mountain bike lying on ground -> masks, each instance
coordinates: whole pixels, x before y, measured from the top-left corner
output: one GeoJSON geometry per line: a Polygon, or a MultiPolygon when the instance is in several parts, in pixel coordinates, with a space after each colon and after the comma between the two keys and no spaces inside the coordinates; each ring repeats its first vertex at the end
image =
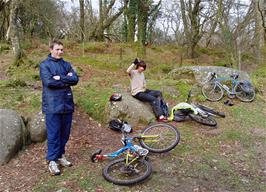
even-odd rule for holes
{"type": "Polygon", "coordinates": [[[216,73],[212,72],[213,73],[209,73],[207,79],[208,79],[207,83],[204,84],[202,88],[202,93],[205,98],[210,101],[217,101],[221,100],[224,95],[224,90],[229,98],[234,98],[236,97],[242,101],[246,102],[250,102],[254,100],[255,96],[255,90],[251,83],[247,80],[241,81],[238,80],[239,75],[238,74],[234,74],[229,77],[231,78],[223,78],[225,77],[218,78],[216,73]],[[231,85],[231,89],[226,85],[221,82],[223,81],[230,81],[231,85]]]}
{"type": "Polygon", "coordinates": [[[191,90],[188,95],[187,102],[183,102],[178,104],[171,109],[171,113],[169,118],[170,120],[179,121],[183,121],[189,119],[191,119],[201,124],[211,126],[216,126],[217,124],[216,120],[210,116],[216,116],[225,117],[225,115],[223,112],[219,112],[209,107],[199,104],[191,103],[190,100],[191,94],[191,90]]]}
{"type": "Polygon", "coordinates": [[[143,181],[149,177],[152,173],[152,168],[151,163],[147,160],[147,156],[149,152],[158,153],[162,153],[167,152],[175,148],[175,146],[179,143],[180,135],[177,129],[173,126],[169,124],[163,123],[158,123],[149,125],[143,130],[141,134],[133,137],[129,137],[122,128],[122,136],[121,141],[123,144],[125,146],[116,151],[111,153],[101,154],[102,150],[98,149],[91,157],[92,162],[96,162],[100,160],[106,159],[110,159],[115,158],[122,155],[125,157],[118,159],[112,161],[105,166],[103,170],[103,175],[106,180],[115,184],[120,185],[130,185],[138,183],[143,181]],[[134,141],[138,141],[141,146],[132,144],[134,141]]]}

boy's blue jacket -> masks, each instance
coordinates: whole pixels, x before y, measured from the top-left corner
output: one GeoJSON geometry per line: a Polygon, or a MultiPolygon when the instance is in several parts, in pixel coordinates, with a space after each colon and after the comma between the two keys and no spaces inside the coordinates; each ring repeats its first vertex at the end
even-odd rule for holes
{"type": "Polygon", "coordinates": [[[79,79],[76,73],[72,68],[71,64],[67,62],[62,59],[55,59],[49,54],[47,59],[40,63],[40,75],[42,82],[43,87],[42,98],[42,109],[43,113],[70,113],[74,112],[74,107],[72,91],[70,86],[76,85],[78,83],[79,79]],[[53,76],[60,76],[60,80],[53,79],[53,76]],[[71,72],[74,76],[68,76],[66,75],[71,72]]]}

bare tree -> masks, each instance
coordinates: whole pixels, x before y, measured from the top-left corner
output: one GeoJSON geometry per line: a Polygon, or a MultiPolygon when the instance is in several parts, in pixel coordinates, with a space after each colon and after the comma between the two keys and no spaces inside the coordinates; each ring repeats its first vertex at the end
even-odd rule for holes
{"type": "Polygon", "coordinates": [[[134,42],[135,33],[136,27],[137,9],[137,0],[130,0],[129,3],[129,5],[127,11],[128,28],[127,34],[127,38],[128,42],[134,42]]]}
{"type": "Polygon", "coordinates": [[[0,25],[1,25],[0,32],[0,40],[4,40],[5,38],[6,33],[9,26],[9,15],[10,11],[9,8],[10,0],[0,0],[0,20],[1,24],[0,25]]]}
{"type": "Polygon", "coordinates": [[[126,8],[128,4],[129,0],[123,0],[123,4],[121,6],[118,10],[118,11],[112,14],[112,10],[116,2],[116,0],[112,0],[108,1],[99,0],[99,20],[93,30],[90,35],[90,39],[94,39],[102,41],[104,40],[104,37],[108,37],[104,35],[105,30],[107,30],[113,23],[123,12],[126,8]]]}
{"type": "Polygon", "coordinates": [[[80,27],[81,35],[80,33],[81,39],[81,41],[84,41],[85,25],[85,11],[84,0],[79,0],[80,14],[80,27]]]}
{"type": "Polygon", "coordinates": [[[254,41],[256,46],[255,50],[256,58],[256,63],[260,65],[261,64],[263,63],[265,58],[264,59],[263,49],[265,45],[266,37],[266,1],[260,0],[255,2],[255,8],[256,12],[255,21],[255,26],[254,41]]]}
{"type": "Polygon", "coordinates": [[[20,1],[18,0],[13,0],[11,1],[10,16],[10,23],[9,28],[7,32],[7,37],[6,35],[7,40],[11,40],[13,51],[15,58],[14,64],[15,63],[17,65],[19,61],[22,57],[22,52],[20,42],[19,32],[18,25],[18,8],[20,1]]]}
{"type": "Polygon", "coordinates": [[[183,1],[185,0],[180,0],[181,11],[182,19],[184,27],[185,38],[189,48],[189,54],[191,58],[195,58],[197,56],[196,51],[195,49],[202,37],[204,33],[203,29],[206,22],[209,18],[209,16],[207,17],[202,17],[201,15],[203,14],[202,11],[204,9],[204,5],[201,0],[190,0],[187,2],[183,1]]]}

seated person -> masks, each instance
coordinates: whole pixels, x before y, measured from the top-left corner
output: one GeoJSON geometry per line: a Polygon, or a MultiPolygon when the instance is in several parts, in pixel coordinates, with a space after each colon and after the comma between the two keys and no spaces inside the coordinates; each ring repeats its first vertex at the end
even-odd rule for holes
{"type": "Polygon", "coordinates": [[[163,121],[168,119],[164,116],[163,111],[161,108],[161,101],[163,98],[161,91],[155,90],[150,90],[146,88],[146,82],[144,74],[145,68],[146,70],[146,65],[144,61],[142,60],[135,59],[135,61],[131,64],[127,70],[128,75],[129,74],[131,82],[131,93],[133,97],[141,101],[145,102],[149,102],[149,103],[152,107],[154,113],[158,121],[163,121]]]}

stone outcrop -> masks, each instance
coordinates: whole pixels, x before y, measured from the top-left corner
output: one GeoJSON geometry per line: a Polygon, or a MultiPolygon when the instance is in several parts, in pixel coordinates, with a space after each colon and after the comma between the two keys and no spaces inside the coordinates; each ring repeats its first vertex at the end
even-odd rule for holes
{"type": "Polygon", "coordinates": [[[108,122],[113,119],[119,119],[127,121],[132,127],[134,130],[134,127],[140,124],[147,124],[150,122],[155,120],[155,117],[152,110],[151,106],[147,103],[142,102],[138,100],[131,96],[132,95],[128,92],[123,92],[122,95],[122,101],[110,102],[106,105],[105,115],[106,113],[106,121],[108,122]]]}
{"type": "Polygon", "coordinates": [[[40,113],[35,114],[29,121],[27,126],[30,133],[30,137],[32,142],[42,142],[46,140],[47,136],[47,134],[45,124],[45,118],[41,111],[40,113]]]}
{"type": "Polygon", "coordinates": [[[248,74],[246,72],[237,70],[235,69],[225,67],[213,66],[190,66],[188,67],[182,67],[174,69],[168,74],[170,78],[173,78],[174,80],[185,79],[195,80],[198,84],[202,84],[207,80],[206,78],[208,73],[211,72],[215,72],[218,76],[225,77],[229,77],[234,73],[240,74],[239,75],[239,80],[250,80],[250,78],[248,74]]]}
{"type": "Polygon", "coordinates": [[[7,109],[0,109],[0,165],[2,165],[6,163],[27,143],[28,143],[29,134],[20,115],[15,111],[7,109]]]}

